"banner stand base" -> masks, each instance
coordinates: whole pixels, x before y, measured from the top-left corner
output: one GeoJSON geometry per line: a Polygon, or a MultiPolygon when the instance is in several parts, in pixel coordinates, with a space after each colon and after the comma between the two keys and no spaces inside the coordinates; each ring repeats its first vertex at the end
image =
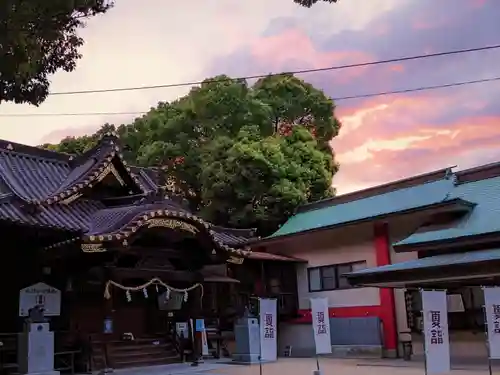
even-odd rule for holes
{"type": "Polygon", "coordinates": [[[264,364],[276,362],[278,361],[270,361],[248,360],[234,359],[232,360],[218,362],[221,363],[226,364],[241,365],[245,365],[249,366],[254,365],[264,364]]]}

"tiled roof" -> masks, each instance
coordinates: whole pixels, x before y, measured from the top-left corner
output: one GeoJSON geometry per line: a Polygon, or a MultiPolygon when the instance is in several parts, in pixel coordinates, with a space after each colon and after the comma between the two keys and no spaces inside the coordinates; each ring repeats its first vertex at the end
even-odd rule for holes
{"type": "Polygon", "coordinates": [[[78,232],[86,232],[88,229],[89,221],[93,214],[105,206],[101,203],[96,201],[81,199],[74,201],[67,205],[62,204],[52,205],[43,205],[37,206],[35,210],[27,210],[23,203],[18,201],[13,194],[7,194],[0,199],[0,220],[7,221],[19,224],[25,224],[43,227],[59,229],[78,232]]]}
{"type": "Polygon", "coordinates": [[[144,191],[148,192],[152,192],[157,190],[159,185],[155,182],[157,177],[156,172],[150,169],[131,166],[131,173],[135,175],[138,180],[144,191]]]}
{"type": "Polygon", "coordinates": [[[500,220],[498,220],[500,212],[500,177],[495,177],[487,179],[469,182],[455,186],[450,192],[450,199],[457,198],[473,201],[476,205],[474,209],[453,227],[445,229],[418,233],[412,235],[394,245],[394,247],[431,242],[497,232],[500,232],[500,220]]]}
{"type": "Polygon", "coordinates": [[[94,213],[89,220],[90,226],[85,235],[92,235],[96,236],[104,234],[110,234],[118,232],[140,217],[149,212],[157,210],[170,210],[179,213],[188,213],[188,212],[171,203],[167,200],[151,204],[131,205],[102,209],[94,213]]]}
{"type": "Polygon", "coordinates": [[[204,226],[212,239],[224,248],[241,248],[254,235],[252,230],[233,229],[214,226],[204,222],[173,200],[162,198],[163,194],[157,183],[157,172],[146,168],[132,167],[127,166],[120,156],[120,145],[115,135],[105,135],[98,145],[78,157],[0,140],[0,221],[31,225],[77,232],[80,237],[92,237],[115,234],[129,229],[148,214],[150,218],[158,212],[165,216],[179,217],[186,221],[192,221],[204,226]],[[107,207],[103,202],[82,197],[62,204],[61,200],[85,187],[90,187],[95,178],[111,163],[118,163],[122,173],[129,174],[129,182],[141,188],[127,197],[116,197],[117,201],[123,201],[121,206],[107,207]]]}
{"type": "MultiPolygon", "coordinates": [[[[2,191],[6,193],[10,192],[25,202],[34,203],[43,202],[52,203],[60,198],[64,198],[90,185],[105,168],[109,164],[113,161],[124,163],[120,156],[120,148],[115,136],[104,136],[97,146],[78,157],[57,153],[28,146],[11,143],[7,141],[0,141],[0,180],[3,184],[2,191]]],[[[137,186],[139,192],[147,193],[157,188],[152,180],[143,171],[138,178],[128,167],[131,182],[137,186]]],[[[124,164],[123,169],[127,168],[124,164]]]]}
{"type": "Polygon", "coordinates": [[[445,178],[440,180],[406,188],[366,198],[295,214],[276,232],[270,238],[298,233],[310,230],[346,224],[358,221],[418,208],[440,203],[449,199],[449,193],[454,189],[454,182],[452,178],[445,178]]]}
{"type": "Polygon", "coordinates": [[[250,238],[248,235],[251,231],[219,227],[213,226],[168,200],[164,200],[153,203],[132,205],[102,209],[95,212],[89,219],[89,229],[85,232],[84,237],[87,242],[101,242],[107,240],[123,239],[134,233],[137,229],[146,224],[155,217],[170,218],[179,220],[193,224],[197,227],[206,231],[218,247],[228,251],[244,247],[246,243],[250,238]]]}
{"type": "Polygon", "coordinates": [[[229,228],[218,226],[213,226],[212,229],[216,234],[216,236],[219,240],[228,245],[238,247],[244,245],[251,240],[255,238],[255,229],[241,229],[229,228]]]}
{"type": "Polygon", "coordinates": [[[364,269],[347,274],[347,278],[351,279],[360,276],[380,274],[384,273],[400,271],[406,271],[446,266],[460,265],[467,264],[485,262],[493,260],[500,260],[500,249],[487,249],[489,250],[474,251],[462,253],[456,253],[439,255],[403,262],[377,267],[364,269]]]}
{"type": "Polygon", "coordinates": [[[106,139],[88,152],[85,158],[79,158],[79,163],[73,163],[71,172],[66,177],[56,190],[51,193],[46,199],[59,195],[63,192],[68,191],[79,184],[85,184],[87,180],[90,182],[89,176],[98,172],[99,168],[106,164],[106,162],[111,162],[106,159],[113,157],[116,152],[113,140],[106,139]]]}
{"type": "Polygon", "coordinates": [[[11,193],[26,201],[41,200],[58,189],[71,171],[70,163],[54,159],[50,159],[3,149],[0,149],[0,177],[3,183],[3,191],[11,193]]]}

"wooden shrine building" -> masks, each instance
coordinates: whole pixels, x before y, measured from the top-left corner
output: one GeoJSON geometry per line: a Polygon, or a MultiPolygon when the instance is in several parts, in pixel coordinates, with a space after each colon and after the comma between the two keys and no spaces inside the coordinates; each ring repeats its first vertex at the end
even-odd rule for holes
{"type": "Polygon", "coordinates": [[[2,255],[0,276],[2,305],[0,313],[0,369],[15,371],[15,335],[22,329],[23,319],[29,304],[28,294],[38,294],[30,300],[44,306],[51,323],[51,329],[56,332],[56,363],[61,369],[96,370],[108,367],[126,367],[177,361],[192,349],[191,341],[179,336],[174,324],[193,318],[205,318],[207,326],[213,324],[216,332],[232,329],[232,323],[254,296],[273,296],[279,298],[280,316],[293,316],[297,307],[294,263],[300,260],[273,254],[251,252],[245,245],[254,235],[253,231],[217,227],[192,214],[179,202],[165,195],[154,170],[128,166],[122,157],[118,137],[109,133],[93,148],[82,155],[74,156],[0,140],[0,228],[2,255]],[[60,299],[54,303],[54,298],[43,295],[44,283],[60,292],[60,299]]]}

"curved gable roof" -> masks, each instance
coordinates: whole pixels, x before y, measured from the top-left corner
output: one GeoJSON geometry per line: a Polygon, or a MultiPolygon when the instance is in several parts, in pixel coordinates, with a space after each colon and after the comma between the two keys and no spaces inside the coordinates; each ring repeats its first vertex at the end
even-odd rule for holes
{"type": "Polygon", "coordinates": [[[5,192],[11,193],[24,202],[36,204],[52,204],[68,198],[96,182],[105,174],[112,172],[117,178],[124,179],[135,188],[135,193],[147,194],[158,189],[158,187],[150,176],[142,169],[137,169],[133,171],[121,157],[121,148],[115,134],[105,134],[94,148],[75,158],[71,155],[50,151],[0,140],[0,183],[3,183],[5,192]]]}

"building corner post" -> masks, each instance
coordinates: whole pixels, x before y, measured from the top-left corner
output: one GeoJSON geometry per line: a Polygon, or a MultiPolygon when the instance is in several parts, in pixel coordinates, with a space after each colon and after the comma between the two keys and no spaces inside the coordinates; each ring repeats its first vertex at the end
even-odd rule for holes
{"type": "MultiPolygon", "coordinates": [[[[379,288],[380,298],[380,317],[383,323],[383,334],[385,354],[389,357],[397,357],[398,340],[395,299],[393,290],[389,288],[379,288]]],[[[374,243],[376,258],[376,266],[378,267],[391,264],[391,245],[389,233],[389,227],[387,223],[376,223],[374,226],[374,243]]]]}

